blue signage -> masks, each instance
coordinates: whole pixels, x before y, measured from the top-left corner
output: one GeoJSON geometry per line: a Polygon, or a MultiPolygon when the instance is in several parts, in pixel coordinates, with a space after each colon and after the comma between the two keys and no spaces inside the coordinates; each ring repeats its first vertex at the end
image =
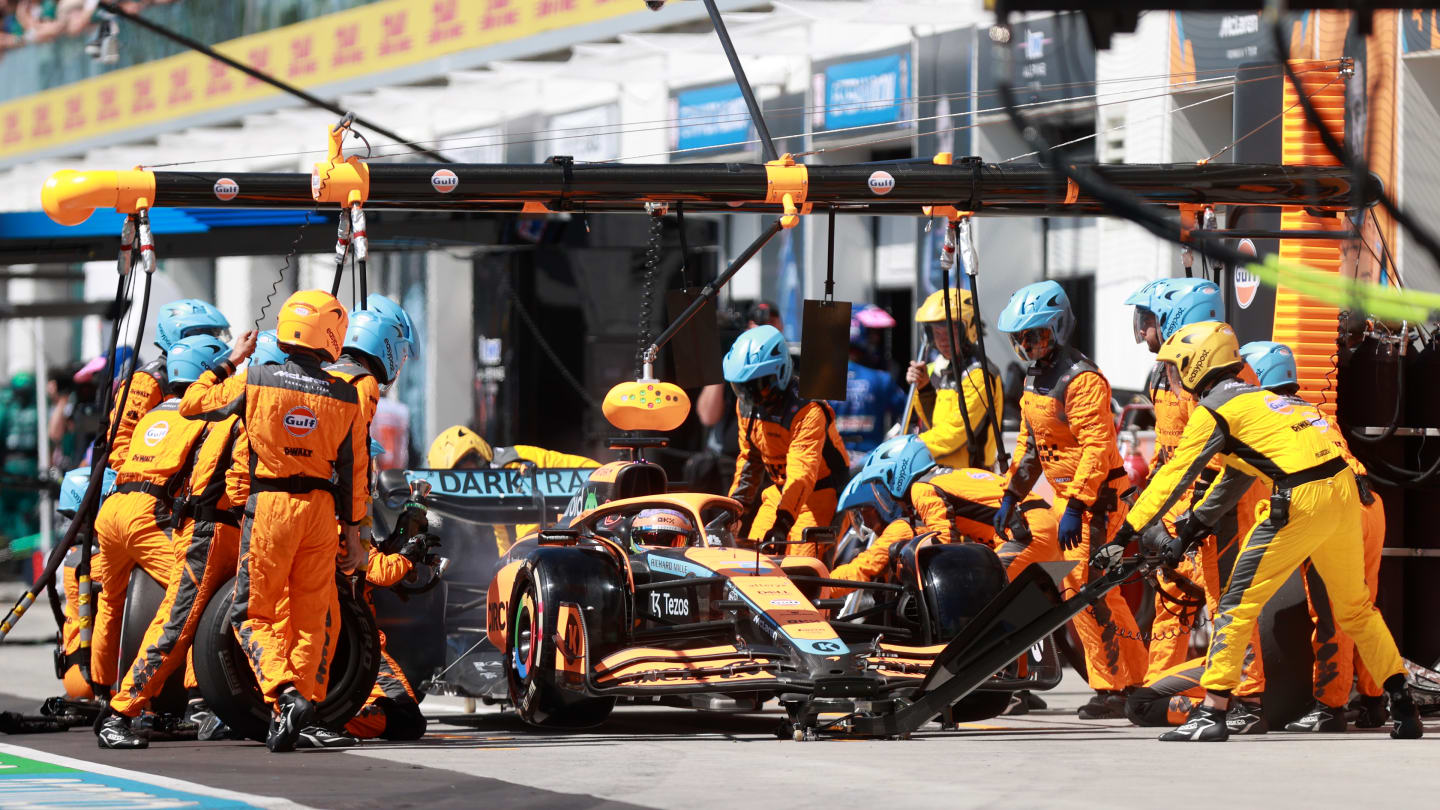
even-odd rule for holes
{"type": "Polygon", "coordinates": [[[731,83],[678,92],[676,97],[678,133],[676,149],[705,149],[740,144],[749,139],[750,123],[748,112],[739,86],[731,83]]]}
{"type": "Polygon", "coordinates": [[[836,64],[823,69],[825,106],[823,127],[826,131],[850,127],[897,123],[903,121],[906,102],[912,94],[910,56],[898,53],[879,57],[836,64]]]}

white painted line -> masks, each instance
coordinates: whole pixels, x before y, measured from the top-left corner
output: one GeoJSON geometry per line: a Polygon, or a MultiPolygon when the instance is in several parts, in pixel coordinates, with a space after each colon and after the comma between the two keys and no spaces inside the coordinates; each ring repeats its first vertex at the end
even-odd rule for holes
{"type": "Polygon", "coordinates": [[[0,743],[0,752],[91,773],[125,779],[166,789],[250,804],[258,807],[273,808],[277,810],[316,810],[282,797],[264,796],[221,789],[169,777],[72,758],[22,746],[0,743]]]}

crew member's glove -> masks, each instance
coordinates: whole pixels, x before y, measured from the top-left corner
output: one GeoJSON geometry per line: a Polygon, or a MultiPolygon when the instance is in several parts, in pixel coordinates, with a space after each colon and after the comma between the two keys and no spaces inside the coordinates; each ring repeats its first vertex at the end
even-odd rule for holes
{"type": "Polygon", "coordinates": [[[1169,568],[1175,568],[1184,557],[1185,549],[1183,542],[1177,537],[1170,535],[1161,521],[1157,521],[1143,532],[1140,537],[1140,549],[1143,556],[1156,559],[1162,565],[1169,568]]]}
{"type": "Polygon", "coordinates": [[[1123,557],[1126,547],[1134,537],[1136,533],[1128,523],[1123,523],[1116,535],[1107,543],[1097,548],[1093,549],[1089,562],[1090,567],[1101,570],[1107,570],[1118,564],[1123,557]]]}
{"type": "Polygon", "coordinates": [[[1213,528],[1204,524],[1192,511],[1188,511],[1176,518],[1176,537],[1179,542],[1180,551],[1182,555],[1201,543],[1205,537],[1213,533],[1213,528]]]}
{"type": "Polygon", "coordinates": [[[998,507],[993,520],[993,527],[997,535],[1003,538],[1007,536],[1007,532],[1010,522],[1010,518],[1016,506],[1018,500],[1016,496],[1007,492],[1003,497],[998,507]]]}
{"type": "Polygon", "coordinates": [[[762,553],[773,554],[782,554],[788,547],[788,538],[795,521],[794,516],[785,511],[781,510],[776,513],[775,521],[763,537],[760,549],[762,553]]]}
{"type": "Polygon", "coordinates": [[[1070,498],[1060,520],[1058,537],[1061,548],[1065,550],[1070,550],[1078,546],[1082,542],[1085,505],[1077,499],[1070,498]]]}
{"type": "Polygon", "coordinates": [[[415,565],[420,565],[428,559],[430,550],[440,544],[440,539],[432,535],[423,533],[414,536],[405,541],[396,553],[408,560],[415,565]]]}

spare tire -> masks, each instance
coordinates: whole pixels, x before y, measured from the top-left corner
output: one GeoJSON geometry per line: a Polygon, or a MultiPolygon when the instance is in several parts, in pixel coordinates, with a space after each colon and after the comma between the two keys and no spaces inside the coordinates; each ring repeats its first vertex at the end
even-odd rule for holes
{"type": "MultiPolygon", "coordinates": [[[[166,589],[148,573],[137,565],[132,571],[128,584],[121,625],[119,675],[122,682],[137,657],[141,653],[145,634],[163,599],[166,589]]],[[[183,667],[177,667],[162,689],[149,703],[149,708],[158,713],[180,715],[185,711],[187,696],[184,682],[185,672],[183,667]]]]}
{"type": "MultiPolygon", "coordinates": [[[[232,631],[230,613],[234,592],[234,579],[218,589],[202,616],[194,644],[194,669],[199,688],[209,707],[236,733],[260,741],[265,739],[271,714],[260,692],[256,678],[232,631]]],[[[376,621],[367,606],[353,595],[347,581],[337,577],[340,612],[340,624],[326,698],[317,708],[315,723],[338,730],[364,705],[378,674],[380,650],[376,621]]]]}
{"type": "MultiPolygon", "coordinates": [[[[954,638],[1009,584],[1003,564],[991,548],[981,543],[956,543],[928,546],[920,549],[918,555],[931,634],[926,643],[946,643],[954,638]]],[[[1008,707],[1012,693],[1007,691],[990,691],[982,687],[957,701],[950,709],[950,719],[957,723],[970,722],[996,717],[1008,707]]]]}

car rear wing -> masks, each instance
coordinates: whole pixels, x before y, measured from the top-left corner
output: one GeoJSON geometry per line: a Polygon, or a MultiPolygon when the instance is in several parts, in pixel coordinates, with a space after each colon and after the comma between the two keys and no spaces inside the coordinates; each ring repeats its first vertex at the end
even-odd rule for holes
{"type": "Polygon", "coordinates": [[[509,525],[531,523],[554,524],[583,490],[594,468],[528,468],[478,469],[416,469],[381,473],[381,494],[387,501],[410,498],[413,491],[426,507],[443,518],[482,524],[509,525]],[[429,486],[428,493],[421,494],[421,483],[429,486]]]}

